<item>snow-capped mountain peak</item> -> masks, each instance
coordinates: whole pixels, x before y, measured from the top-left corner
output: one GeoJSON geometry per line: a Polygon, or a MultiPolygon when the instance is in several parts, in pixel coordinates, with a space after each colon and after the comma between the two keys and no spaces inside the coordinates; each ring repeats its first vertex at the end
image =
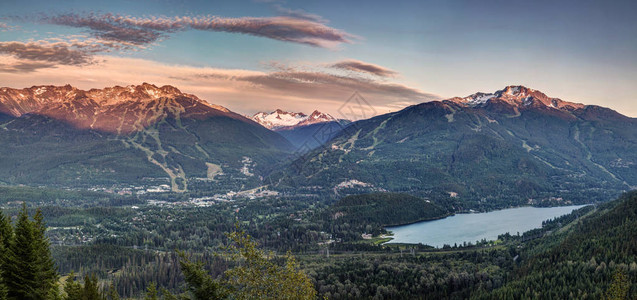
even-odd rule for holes
{"type": "Polygon", "coordinates": [[[311,114],[307,115],[301,112],[287,112],[277,108],[275,111],[269,113],[265,112],[259,112],[252,116],[251,119],[265,127],[274,130],[280,130],[326,122],[335,121],[336,119],[330,115],[316,110],[311,114]]]}
{"type": "Polygon", "coordinates": [[[484,93],[480,92],[464,97],[457,97],[447,100],[455,103],[472,107],[476,107],[481,106],[493,101],[499,101],[508,103],[508,104],[520,107],[536,106],[543,107],[548,107],[563,110],[571,110],[584,107],[583,104],[564,101],[558,98],[552,98],[543,93],[542,92],[519,85],[512,85],[491,93],[484,93]]]}

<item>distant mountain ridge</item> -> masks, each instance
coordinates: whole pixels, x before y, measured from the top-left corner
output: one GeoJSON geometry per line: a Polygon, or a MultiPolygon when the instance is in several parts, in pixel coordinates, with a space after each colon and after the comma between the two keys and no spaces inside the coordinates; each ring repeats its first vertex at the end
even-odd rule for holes
{"type": "Polygon", "coordinates": [[[297,148],[297,153],[304,153],[314,149],[323,145],[332,138],[347,127],[351,122],[344,120],[337,121],[334,121],[317,123],[306,125],[281,128],[275,131],[284,137],[297,148]]]}
{"type": "Polygon", "coordinates": [[[292,112],[288,112],[277,108],[275,111],[269,113],[265,112],[260,112],[253,115],[251,119],[269,129],[277,131],[282,130],[290,130],[299,127],[322,123],[337,121],[337,119],[328,114],[320,112],[317,110],[313,111],[309,116],[301,112],[296,113],[292,112]]]}

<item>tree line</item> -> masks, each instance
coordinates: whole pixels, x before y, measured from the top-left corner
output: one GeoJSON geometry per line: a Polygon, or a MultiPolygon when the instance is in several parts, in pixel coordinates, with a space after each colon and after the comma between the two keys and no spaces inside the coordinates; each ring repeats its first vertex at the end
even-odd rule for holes
{"type": "MultiPolygon", "coordinates": [[[[267,298],[290,299],[312,299],[316,297],[316,292],[310,278],[302,271],[293,256],[289,252],[283,261],[257,247],[257,243],[245,232],[238,230],[228,234],[229,243],[222,254],[234,265],[219,276],[213,276],[206,270],[204,261],[194,260],[184,252],[178,252],[180,269],[185,279],[186,290],[176,295],[164,288],[158,289],[154,283],[149,286],[145,295],[145,299],[244,299],[267,298]]],[[[51,255],[49,241],[45,234],[46,228],[41,210],[37,209],[31,219],[24,203],[14,222],[0,211],[0,300],[120,300],[114,281],[107,287],[101,286],[97,276],[93,274],[84,276],[83,282],[78,281],[73,271],[68,274],[63,284],[59,283],[60,276],[51,255]]]]}

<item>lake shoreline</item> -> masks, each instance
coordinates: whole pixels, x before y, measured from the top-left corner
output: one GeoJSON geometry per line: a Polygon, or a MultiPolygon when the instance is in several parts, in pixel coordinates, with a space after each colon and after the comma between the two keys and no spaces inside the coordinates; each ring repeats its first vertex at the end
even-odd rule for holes
{"type": "Polygon", "coordinates": [[[531,205],[513,206],[497,209],[485,211],[481,211],[465,212],[464,211],[458,212],[454,212],[443,215],[438,217],[423,219],[417,221],[407,222],[389,225],[383,225],[384,228],[391,227],[396,227],[410,225],[422,222],[432,221],[444,219],[451,216],[469,214],[474,214],[487,213],[496,211],[500,211],[510,209],[530,207],[535,208],[554,208],[561,207],[578,206],[582,205],[582,207],[590,205],[594,205],[594,203],[589,203],[585,204],[577,204],[557,206],[535,206],[531,205]]]}
{"type": "Polygon", "coordinates": [[[399,223],[395,225],[383,225],[383,227],[395,227],[409,225],[418,223],[423,222],[439,220],[444,219],[448,217],[456,215],[456,213],[449,213],[436,217],[423,219],[416,221],[409,222],[399,223]]]}
{"type": "MultiPolygon", "coordinates": [[[[534,225],[540,219],[540,223],[544,221],[570,213],[574,210],[593,204],[580,204],[576,205],[556,206],[548,207],[526,206],[520,206],[507,208],[485,212],[473,212],[451,213],[439,218],[432,218],[425,220],[392,226],[383,227],[392,235],[392,239],[382,244],[423,244],[438,248],[437,241],[424,242],[426,241],[407,241],[404,239],[413,239],[412,235],[423,235],[425,231],[421,229],[415,233],[413,229],[405,231],[406,228],[413,227],[424,227],[433,222],[438,221],[450,220],[451,217],[461,217],[481,215],[488,218],[484,220],[485,224],[493,225],[499,221],[505,221],[507,218],[497,219],[495,222],[486,215],[502,214],[508,211],[515,213],[520,209],[553,209],[568,208],[572,208],[570,211],[556,215],[536,216],[533,221],[534,225]],[[402,230],[403,237],[399,238],[402,230]]],[[[459,236],[457,241],[450,243],[474,242],[485,238],[484,235],[496,235],[492,232],[499,231],[497,235],[512,231],[515,233],[516,229],[509,230],[507,226],[503,224],[502,228],[492,228],[488,233],[483,230],[477,232],[475,237],[469,238],[460,238],[459,236]]],[[[438,235],[447,234],[453,237],[453,234],[457,234],[463,230],[460,228],[455,228],[448,232],[438,230],[430,231],[438,235]]],[[[529,225],[530,229],[518,230],[521,233],[538,227],[529,225]]],[[[514,225],[522,226],[516,222],[519,220],[514,218],[512,221],[514,225]]],[[[447,224],[447,227],[453,227],[454,224],[447,224]]],[[[493,238],[487,238],[487,240],[496,240],[493,238]]],[[[464,228],[469,229],[477,230],[475,228],[464,228]]],[[[460,223],[455,226],[461,226],[460,223]]],[[[477,226],[478,229],[483,226],[477,226]]],[[[527,219],[527,223],[531,221],[527,219]]]]}

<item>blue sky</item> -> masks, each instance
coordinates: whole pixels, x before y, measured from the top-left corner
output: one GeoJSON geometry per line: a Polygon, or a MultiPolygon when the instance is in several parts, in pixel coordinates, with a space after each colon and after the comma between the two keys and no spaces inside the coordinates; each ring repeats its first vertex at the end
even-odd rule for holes
{"type": "Polygon", "coordinates": [[[285,1],[100,1],[5,1],[0,6],[0,77],[4,86],[23,87],[39,84],[71,84],[83,88],[146,83],[174,85],[209,101],[246,114],[278,108],[308,112],[317,109],[333,113],[356,89],[380,112],[395,110],[414,103],[471,94],[478,91],[491,92],[512,84],[521,84],[569,101],[608,106],[630,116],[637,116],[637,105],[632,90],[637,77],[637,3],[633,1],[285,1]],[[127,35],[131,29],[159,36],[143,42],[127,35]],[[273,22],[273,27],[253,28],[261,22],[273,22]],[[167,22],[176,26],[172,29],[157,28],[167,22]],[[130,30],[112,33],[107,26],[130,30]]]}

